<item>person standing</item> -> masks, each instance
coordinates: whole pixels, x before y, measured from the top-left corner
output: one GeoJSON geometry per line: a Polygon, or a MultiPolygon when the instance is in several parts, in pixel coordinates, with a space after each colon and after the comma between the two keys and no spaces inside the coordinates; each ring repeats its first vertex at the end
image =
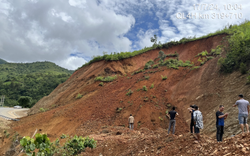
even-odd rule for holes
{"type": "Polygon", "coordinates": [[[134,118],[131,113],[129,119],[128,117],[129,126],[130,130],[133,130],[134,126],[134,118]]]}
{"type": "Polygon", "coordinates": [[[190,109],[189,107],[188,109],[191,115],[190,129],[191,134],[193,134],[194,130],[194,125],[195,127],[194,122],[194,117],[193,119],[194,106],[196,105],[190,105],[190,109]]]}
{"type": "Polygon", "coordinates": [[[224,120],[227,118],[228,114],[228,113],[223,114],[224,108],[224,107],[225,106],[221,105],[220,104],[219,109],[216,113],[216,124],[217,132],[216,134],[217,142],[222,142],[222,138],[224,133],[224,120]]]}
{"type": "Polygon", "coordinates": [[[175,119],[176,115],[180,115],[175,111],[175,107],[173,107],[171,111],[168,112],[168,114],[166,114],[170,120],[169,124],[168,133],[169,135],[172,125],[173,127],[172,135],[173,134],[175,133],[175,128],[176,120],[175,119]]]}
{"type": "Polygon", "coordinates": [[[243,99],[243,95],[241,94],[237,96],[239,97],[239,98],[233,106],[234,107],[236,107],[237,106],[239,111],[238,118],[239,122],[242,132],[243,134],[244,132],[244,124],[246,128],[246,130],[249,134],[249,128],[247,122],[249,111],[249,102],[247,100],[243,99]]]}
{"type": "Polygon", "coordinates": [[[195,126],[194,131],[195,129],[195,134],[197,135],[197,139],[199,142],[200,138],[200,129],[203,129],[203,120],[202,113],[199,111],[198,106],[194,106],[195,111],[193,113],[194,120],[195,126]]]}

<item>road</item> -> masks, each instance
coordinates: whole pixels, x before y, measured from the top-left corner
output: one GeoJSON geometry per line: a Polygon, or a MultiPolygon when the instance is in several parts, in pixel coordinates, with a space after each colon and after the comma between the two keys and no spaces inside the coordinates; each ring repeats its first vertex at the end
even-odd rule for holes
{"type": "Polygon", "coordinates": [[[17,109],[5,107],[0,107],[0,115],[1,115],[11,118],[18,118],[23,117],[18,115],[17,116],[16,112],[21,111],[26,111],[30,109],[17,109]]]}

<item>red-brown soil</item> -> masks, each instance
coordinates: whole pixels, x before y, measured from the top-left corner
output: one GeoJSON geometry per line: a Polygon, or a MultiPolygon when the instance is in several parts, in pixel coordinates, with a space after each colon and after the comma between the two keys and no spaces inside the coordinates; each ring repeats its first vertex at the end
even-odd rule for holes
{"type": "MultiPolygon", "coordinates": [[[[156,59],[160,50],[156,49],[131,58],[113,62],[100,61],[84,67],[78,70],[64,83],[60,85],[48,96],[40,100],[31,110],[28,116],[23,118],[18,122],[12,124],[12,129],[22,135],[27,135],[31,136],[36,129],[41,133],[47,133],[52,140],[58,137],[62,134],[75,135],[75,134],[84,136],[89,135],[99,135],[101,127],[128,126],[128,118],[131,113],[135,118],[135,130],[142,128],[146,128],[150,131],[149,135],[154,133],[165,136],[169,121],[164,115],[169,105],[178,107],[176,111],[180,114],[177,118],[176,132],[177,136],[183,135],[187,138],[186,133],[189,132],[190,113],[186,110],[189,105],[194,104],[198,105],[204,117],[204,128],[203,133],[214,138],[215,130],[215,112],[220,104],[225,105],[225,111],[230,113],[225,126],[225,136],[239,133],[240,128],[237,123],[237,109],[231,107],[237,99],[239,93],[245,94],[247,98],[250,94],[249,86],[246,85],[246,76],[236,72],[232,74],[224,75],[218,71],[219,67],[217,64],[219,57],[210,60],[198,69],[192,70],[186,67],[179,68],[178,70],[165,67],[150,69],[135,75],[131,75],[132,72],[142,69],[146,63],[151,59],[156,59]],[[99,82],[94,81],[95,76],[106,76],[115,74],[120,76],[112,82],[104,83],[104,86],[99,86],[99,82]],[[147,86],[148,91],[136,91],[144,86],[147,86]],[[130,96],[125,96],[130,88],[134,93],[130,96]],[[40,114],[40,108],[51,109],[40,114]],[[78,92],[84,96],[80,99],[76,99],[78,92]],[[167,80],[162,80],[161,75],[169,77],[167,80]],[[143,79],[146,76],[151,76],[148,80],[143,79]],[[119,113],[116,108],[123,108],[119,113]],[[154,84],[154,88],[150,89],[151,84],[154,84]],[[159,128],[162,128],[159,133],[159,128]]],[[[176,52],[179,53],[179,59],[184,61],[189,60],[197,65],[198,64],[196,55],[205,50],[210,51],[220,45],[222,40],[225,35],[220,35],[183,44],[166,49],[161,50],[168,54],[176,52]]],[[[138,151],[134,153],[138,155],[139,150],[145,144],[138,138],[134,138],[135,142],[128,142],[120,147],[113,145],[112,147],[117,149],[112,149],[117,155],[121,155],[125,148],[138,145],[138,151]]],[[[162,142],[160,149],[166,153],[166,155],[171,154],[171,148],[162,142]]],[[[99,148],[105,150],[99,143],[97,149],[92,151],[93,155],[99,154],[99,148]]],[[[133,134],[128,134],[126,140],[133,140],[133,134]]],[[[179,147],[182,141],[175,141],[175,146],[179,147]]],[[[156,139],[152,144],[158,145],[156,139]]],[[[116,155],[114,154],[104,154],[107,155],[116,155]]],[[[127,153],[123,155],[132,155],[127,153]]]]}

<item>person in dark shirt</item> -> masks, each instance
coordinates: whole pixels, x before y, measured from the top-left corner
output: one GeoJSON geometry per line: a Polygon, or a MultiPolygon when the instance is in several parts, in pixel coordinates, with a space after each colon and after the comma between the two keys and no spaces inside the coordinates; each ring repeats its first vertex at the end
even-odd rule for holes
{"type": "Polygon", "coordinates": [[[224,120],[227,118],[228,114],[228,113],[223,114],[222,112],[224,111],[224,106],[222,105],[219,106],[219,111],[216,112],[216,126],[217,130],[216,137],[218,142],[221,142],[222,141],[222,137],[224,133],[224,120]]]}
{"type": "Polygon", "coordinates": [[[190,129],[191,134],[193,134],[195,126],[194,124],[194,120],[193,116],[194,108],[195,105],[190,105],[190,109],[189,107],[188,109],[191,115],[190,129]]]}
{"type": "Polygon", "coordinates": [[[175,122],[176,124],[175,117],[176,115],[180,115],[175,111],[175,107],[174,106],[170,112],[167,113],[169,114],[166,114],[170,120],[169,124],[168,133],[169,135],[172,125],[173,127],[172,135],[173,134],[175,133],[175,122]]]}

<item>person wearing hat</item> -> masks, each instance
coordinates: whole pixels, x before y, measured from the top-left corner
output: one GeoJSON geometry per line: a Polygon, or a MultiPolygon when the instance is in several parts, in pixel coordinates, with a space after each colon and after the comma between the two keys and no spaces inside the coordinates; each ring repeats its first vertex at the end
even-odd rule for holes
{"type": "Polygon", "coordinates": [[[237,96],[239,97],[239,98],[233,106],[234,107],[236,107],[237,106],[239,111],[238,118],[239,122],[242,132],[243,134],[244,132],[244,125],[246,128],[246,132],[249,132],[249,128],[247,122],[249,111],[249,101],[248,101],[244,99],[243,100],[243,95],[241,94],[237,96]]]}

